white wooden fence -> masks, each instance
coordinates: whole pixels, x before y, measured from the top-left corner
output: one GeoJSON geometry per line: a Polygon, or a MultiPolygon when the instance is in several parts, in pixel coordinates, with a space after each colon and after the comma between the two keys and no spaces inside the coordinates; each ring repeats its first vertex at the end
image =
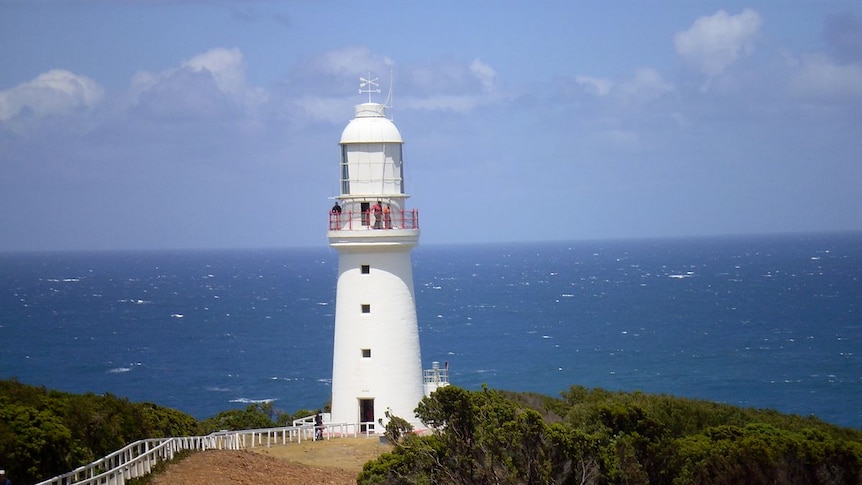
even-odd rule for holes
{"type": "MultiPolygon", "coordinates": [[[[313,425],[300,425],[288,427],[219,432],[204,436],[163,438],[139,440],[105,457],[67,473],[41,482],[35,485],[124,485],[128,479],[141,477],[151,472],[158,462],[172,459],[176,453],[183,451],[201,451],[214,449],[225,450],[238,450],[259,447],[267,447],[313,440],[315,431],[313,425]]],[[[376,436],[372,431],[360,433],[361,423],[350,423],[334,424],[325,424],[324,439],[330,439],[342,437],[376,436]]]]}

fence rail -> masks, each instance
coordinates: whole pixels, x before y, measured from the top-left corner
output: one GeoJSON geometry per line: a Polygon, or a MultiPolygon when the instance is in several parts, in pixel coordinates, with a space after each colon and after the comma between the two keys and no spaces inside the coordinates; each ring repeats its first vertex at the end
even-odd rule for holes
{"type": "MultiPolygon", "coordinates": [[[[176,437],[139,440],[107,456],[62,475],[40,482],[35,485],[124,485],[127,480],[144,476],[151,472],[158,462],[172,460],[176,454],[183,451],[228,450],[238,450],[259,447],[268,447],[313,440],[315,432],[313,424],[287,427],[233,431],[223,431],[204,436],[176,437]]],[[[323,439],[330,439],[344,437],[369,437],[375,434],[371,431],[361,431],[363,423],[349,423],[333,424],[324,424],[323,439]]]]}

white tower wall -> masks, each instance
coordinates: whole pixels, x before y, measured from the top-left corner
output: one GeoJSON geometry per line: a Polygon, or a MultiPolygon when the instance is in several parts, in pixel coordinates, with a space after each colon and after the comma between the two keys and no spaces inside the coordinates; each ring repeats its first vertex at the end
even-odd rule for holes
{"type": "Polygon", "coordinates": [[[381,249],[365,245],[361,247],[342,248],[339,252],[339,271],[335,317],[335,334],[333,363],[332,422],[377,422],[387,410],[396,415],[412,421],[414,417],[413,411],[423,395],[420,347],[414,295],[409,247],[387,247],[381,249]],[[361,399],[373,399],[373,416],[360,416],[361,399]],[[367,266],[369,272],[363,275],[362,266],[367,266]]]}

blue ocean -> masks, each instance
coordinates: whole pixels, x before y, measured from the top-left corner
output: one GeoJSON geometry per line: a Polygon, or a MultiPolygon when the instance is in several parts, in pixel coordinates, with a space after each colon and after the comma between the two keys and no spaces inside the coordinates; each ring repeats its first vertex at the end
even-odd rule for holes
{"type": "MultiPolygon", "coordinates": [[[[468,389],[495,388],[555,395],[572,385],[685,396],[820,418],[839,425],[862,429],[862,234],[856,233],[566,242],[417,247],[412,254],[424,368],[436,361],[448,364],[452,382],[468,389]]],[[[324,407],[330,395],[337,253],[322,243],[319,249],[234,250],[229,251],[0,253],[0,377],[65,391],[107,393],[176,408],[200,418],[268,399],[283,411],[324,407]]]]}

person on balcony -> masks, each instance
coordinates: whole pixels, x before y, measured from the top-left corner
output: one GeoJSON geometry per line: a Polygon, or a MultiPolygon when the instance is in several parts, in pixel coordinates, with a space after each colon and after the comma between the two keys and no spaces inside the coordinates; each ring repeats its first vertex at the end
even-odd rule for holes
{"type": "Polygon", "coordinates": [[[330,211],[330,230],[335,230],[340,229],[340,222],[341,224],[340,218],[342,211],[342,209],[337,200],[334,205],[330,211]]]}
{"type": "Polygon", "coordinates": [[[372,207],[372,211],[374,215],[374,229],[382,229],[382,220],[383,210],[382,206],[381,201],[378,200],[376,204],[372,207]]]}
{"type": "Polygon", "coordinates": [[[391,209],[389,204],[385,204],[387,205],[383,208],[383,213],[384,225],[386,229],[392,229],[391,213],[391,209]]]}

